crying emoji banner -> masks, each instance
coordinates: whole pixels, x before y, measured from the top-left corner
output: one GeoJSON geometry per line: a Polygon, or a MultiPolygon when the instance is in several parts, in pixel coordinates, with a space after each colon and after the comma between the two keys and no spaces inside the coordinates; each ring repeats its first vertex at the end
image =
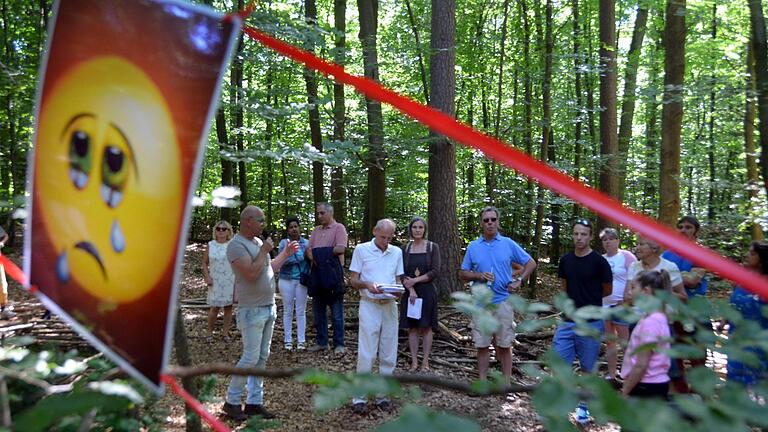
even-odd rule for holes
{"type": "Polygon", "coordinates": [[[31,190],[25,248],[25,269],[45,306],[58,314],[119,365],[158,393],[162,388],[158,377],[167,363],[176,308],[178,274],[182,260],[192,194],[196,186],[210,122],[220,90],[220,83],[241,23],[208,9],[176,1],[148,0],[60,0],[49,25],[48,49],[38,90],[35,146],[30,165],[31,190]]]}

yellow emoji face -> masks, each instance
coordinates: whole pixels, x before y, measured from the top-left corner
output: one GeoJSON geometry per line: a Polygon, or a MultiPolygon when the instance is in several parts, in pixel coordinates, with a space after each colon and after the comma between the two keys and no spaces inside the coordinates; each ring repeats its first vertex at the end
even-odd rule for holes
{"type": "Polygon", "coordinates": [[[123,303],[135,300],[146,294],[167,271],[175,256],[183,206],[180,155],[170,112],[164,98],[154,83],[141,69],[120,57],[104,56],[78,64],[65,74],[50,91],[41,109],[35,157],[34,185],[37,203],[32,216],[42,218],[47,236],[56,249],[55,276],[62,286],[75,283],[105,303],[123,303]]]}

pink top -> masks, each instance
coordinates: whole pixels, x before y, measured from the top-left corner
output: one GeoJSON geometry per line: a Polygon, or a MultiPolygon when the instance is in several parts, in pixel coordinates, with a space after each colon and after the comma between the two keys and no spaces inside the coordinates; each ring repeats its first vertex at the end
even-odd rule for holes
{"type": "Polygon", "coordinates": [[[664,313],[657,311],[641,319],[632,332],[622,367],[621,374],[622,378],[626,379],[637,361],[636,350],[644,345],[653,343],[657,344],[652,350],[651,356],[648,367],[640,382],[647,383],[662,383],[670,381],[668,374],[671,360],[669,356],[665,351],[669,349],[670,332],[668,319],[664,313]]]}
{"type": "Polygon", "coordinates": [[[326,227],[320,226],[315,227],[311,234],[307,248],[327,247],[347,246],[348,236],[345,228],[343,224],[334,221],[326,227]]]}

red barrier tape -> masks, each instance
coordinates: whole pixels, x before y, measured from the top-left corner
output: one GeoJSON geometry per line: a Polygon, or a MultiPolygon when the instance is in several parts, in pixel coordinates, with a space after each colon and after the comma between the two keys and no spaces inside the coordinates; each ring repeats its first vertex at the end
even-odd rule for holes
{"type": "Polygon", "coordinates": [[[160,379],[169,386],[171,390],[181,397],[193,411],[199,415],[215,432],[230,432],[229,428],[217,418],[207,411],[203,405],[183,388],[178,383],[174,377],[165,374],[161,374],[160,379]]]}
{"type": "Polygon", "coordinates": [[[428,126],[434,131],[481,151],[489,158],[514,169],[549,189],[580,203],[591,210],[609,219],[630,227],[639,233],[669,248],[698,265],[711,270],[723,277],[739,284],[746,289],[768,300],[768,279],[746,269],[712,251],[688,240],[680,234],[646,216],[625,208],[621,203],[585,185],[518,150],[481,133],[443,113],[399,94],[370,79],[349,74],[340,66],[321,59],[309,52],[273,38],[258,30],[247,26],[242,29],[250,37],[269,48],[306,66],[318,71],[340,83],[351,85],[359,92],[370,98],[389,104],[414,119],[428,126]]]}
{"type": "MultiPolygon", "coordinates": [[[[5,273],[20,284],[25,287],[28,285],[28,280],[26,274],[13,262],[4,255],[0,254],[0,265],[4,266],[5,273]]],[[[36,287],[30,285],[29,290],[32,292],[36,291],[36,287]]]]}

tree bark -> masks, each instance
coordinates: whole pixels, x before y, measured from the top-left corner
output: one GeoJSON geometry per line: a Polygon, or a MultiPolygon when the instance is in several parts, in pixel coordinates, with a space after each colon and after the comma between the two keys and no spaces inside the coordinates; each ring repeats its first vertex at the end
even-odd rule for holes
{"type": "MultiPolygon", "coordinates": [[[[377,221],[385,216],[386,191],[385,174],[387,159],[384,147],[384,135],[382,111],[380,101],[366,98],[367,119],[368,127],[367,188],[367,215],[363,227],[363,235],[368,236],[377,221]]],[[[358,0],[360,27],[359,36],[363,50],[364,76],[379,82],[378,58],[377,53],[377,22],[378,0],[358,0]]]]}
{"type": "MultiPolygon", "coordinates": [[[[576,105],[576,114],[574,122],[574,166],[573,177],[577,180],[581,180],[582,135],[584,112],[583,90],[581,84],[583,73],[582,69],[583,61],[583,56],[580,46],[580,39],[579,0],[572,0],[573,30],[572,28],[573,40],[574,80],[574,85],[576,105]]],[[[575,201],[572,208],[572,216],[575,220],[579,215],[581,210],[581,205],[575,201]]]]}
{"type": "Polygon", "coordinates": [[[663,223],[673,227],[676,222],[680,209],[680,196],[679,191],[681,130],[683,114],[683,89],[685,66],[685,14],[686,0],[668,0],[665,14],[666,18],[664,36],[665,58],[664,99],[662,112],[660,176],[659,189],[660,197],[659,220],[663,223]]]}
{"type": "MultiPolygon", "coordinates": [[[[235,145],[239,155],[242,155],[244,151],[244,130],[243,97],[244,93],[243,82],[243,42],[244,34],[240,33],[235,54],[232,61],[231,75],[230,102],[232,119],[232,129],[234,136],[235,145]]],[[[247,174],[245,161],[241,159],[237,165],[237,177],[238,185],[241,193],[240,197],[241,201],[240,209],[244,209],[249,200],[247,182],[247,174]]],[[[244,4],[243,0],[238,0],[237,5],[237,10],[242,10],[244,4]]]]}
{"type": "MultiPolygon", "coordinates": [[[[708,156],[709,174],[708,215],[708,221],[713,224],[716,214],[716,178],[715,155],[715,146],[716,146],[714,133],[715,115],[715,107],[716,93],[715,95],[716,78],[713,72],[710,79],[709,112],[708,125],[709,141],[708,156]]],[[[711,28],[711,32],[712,46],[715,46],[715,42],[717,35],[717,1],[713,1],[712,7],[711,28]]]]}
{"type": "MultiPolygon", "coordinates": [[[[334,0],[334,24],[336,32],[335,39],[335,48],[334,59],[335,63],[343,66],[346,62],[345,49],[346,51],[346,20],[345,20],[347,5],[346,0],[334,0]]],[[[337,166],[332,169],[331,176],[331,203],[334,208],[334,216],[339,223],[346,224],[346,208],[343,167],[337,166]]],[[[345,107],[346,103],[345,98],[344,85],[339,83],[334,83],[333,87],[334,101],[334,124],[333,139],[337,142],[343,142],[345,138],[346,112],[345,107]]]]}
{"type": "MultiPolygon", "coordinates": [[[[182,312],[179,308],[176,313],[176,320],[174,330],[174,345],[178,365],[182,367],[192,366],[194,363],[190,354],[188,341],[182,317],[182,312]]],[[[189,406],[185,404],[186,418],[186,432],[198,432],[202,431],[202,425],[199,417],[189,406]]],[[[181,378],[183,388],[192,396],[196,398],[199,396],[197,384],[197,378],[193,376],[186,376],[181,378]]]]}
{"type": "MultiPolygon", "coordinates": [[[[305,67],[303,73],[306,85],[308,105],[308,116],[310,132],[311,145],[321,153],[323,149],[318,102],[318,85],[315,70],[305,67]]],[[[313,198],[315,203],[325,201],[323,176],[323,163],[318,161],[313,161],[312,166],[312,170],[313,198]]],[[[313,30],[317,28],[317,9],[315,0],[304,0],[305,18],[305,23],[313,30]]],[[[314,52],[314,43],[308,41],[304,48],[311,52],[314,52]]],[[[313,40],[311,34],[307,39],[309,41],[313,40]]]]}
{"type": "MultiPolygon", "coordinates": [[[[551,93],[552,71],[553,39],[552,32],[552,0],[546,0],[545,13],[545,41],[544,64],[544,73],[542,85],[542,133],[539,154],[539,159],[545,163],[548,161],[549,143],[551,136],[551,93]]],[[[536,212],[534,228],[534,234],[531,249],[533,252],[533,258],[538,261],[541,256],[541,246],[542,232],[545,208],[545,190],[542,186],[538,186],[536,212]]],[[[528,298],[535,298],[537,285],[536,282],[536,273],[529,278],[528,291],[528,298]]]]}
{"type": "Polygon", "coordinates": [[[647,26],[648,8],[642,1],[638,8],[631,42],[629,50],[624,79],[624,87],[619,130],[618,137],[618,150],[620,166],[619,197],[621,201],[625,202],[625,194],[627,171],[627,160],[631,137],[635,109],[637,72],[640,59],[641,49],[647,26]]]}
{"type": "Polygon", "coordinates": [[[764,187],[768,194],[768,157],[764,156],[768,154],[768,45],[766,41],[766,27],[763,15],[762,4],[762,0],[749,0],[753,52],[755,57],[755,80],[757,91],[757,96],[761,153],[760,164],[763,180],[764,187]]]}
{"type": "MultiPolygon", "coordinates": [[[[599,4],[600,40],[600,104],[601,108],[600,117],[600,137],[601,141],[600,150],[602,161],[600,168],[600,189],[611,197],[619,199],[619,176],[620,164],[618,152],[617,117],[617,84],[616,57],[615,0],[600,0],[599,4]]],[[[599,216],[597,226],[597,232],[608,226],[615,226],[614,222],[599,216]]]]}
{"type": "MultiPolygon", "coordinates": [[[[229,147],[228,136],[226,128],[226,121],[224,109],[223,107],[218,107],[216,119],[216,133],[220,152],[229,152],[229,147]]],[[[221,170],[221,182],[222,186],[232,186],[233,172],[232,162],[222,154],[220,156],[221,170]]],[[[228,207],[220,207],[220,218],[233,223],[231,209],[228,207]]]]}
{"type": "Polygon", "coordinates": [[[763,234],[761,226],[757,221],[759,217],[760,210],[756,205],[759,194],[759,177],[754,139],[755,106],[754,105],[755,94],[754,69],[754,57],[751,45],[747,44],[747,50],[746,101],[744,123],[745,147],[747,171],[747,190],[749,199],[748,210],[748,215],[752,221],[750,230],[752,240],[758,241],[763,239],[763,234]]]}
{"type": "Polygon", "coordinates": [[[405,0],[405,3],[411,28],[414,34],[415,41],[420,74],[422,83],[423,93],[425,103],[429,104],[430,102],[426,71],[424,64],[423,53],[422,55],[420,36],[418,30],[418,26],[415,20],[410,0],[405,0]]]}
{"type": "MultiPolygon", "coordinates": [[[[442,298],[462,288],[456,272],[460,265],[458,222],[456,215],[456,155],[455,144],[445,137],[430,132],[429,156],[428,203],[428,215],[432,240],[440,245],[441,259],[443,270],[435,283],[442,298]]],[[[431,98],[430,105],[450,116],[454,116],[455,82],[455,59],[456,5],[455,0],[432,0],[431,34],[430,49],[430,72],[431,98]]]]}

